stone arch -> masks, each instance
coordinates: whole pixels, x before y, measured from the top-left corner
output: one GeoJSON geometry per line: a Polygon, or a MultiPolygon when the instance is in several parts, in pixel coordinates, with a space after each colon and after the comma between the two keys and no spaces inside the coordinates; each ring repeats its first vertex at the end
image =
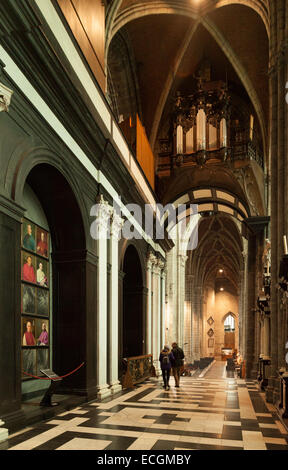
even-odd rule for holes
{"type": "Polygon", "coordinates": [[[60,156],[48,149],[40,146],[33,149],[27,149],[27,151],[21,152],[21,147],[16,149],[10,159],[6,174],[5,182],[5,186],[9,194],[14,201],[21,206],[24,186],[27,178],[31,171],[38,165],[47,165],[60,173],[70,186],[72,192],[75,197],[81,213],[84,227],[86,244],[87,247],[92,244],[92,240],[90,236],[90,224],[89,213],[85,204],[79,183],[74,172],[70,170],[68,165],[63,165],[60,156]]]}
{"type": "Polygon", "coordinates": [[[29,185],[37,197],[43,209],[49,226],[52,246],[52,280],[53,296],[52,300],[53,322],[53,368],[61,376],[78,366],[84,361],[88,365],[76,374],[66,379],[62,389],[69,394],[72,390],[76,393],[86,394],[91,386],[95,382],[96,364],[96,354],[94,344],[85,341],[89,330],[96,329],[97,316],[96,311],[97,306],[95,287],[97,267],[96,256],[92,253],[87,257],[87,240],[84,223],[83,212],[80,207],[75,189],[75,181],[67,178],[67,174],[51,156],[40,157],[34,156],[20,169],[15,180],[14,195],[15,199],[19,204],[25,182],[29,185]]]}

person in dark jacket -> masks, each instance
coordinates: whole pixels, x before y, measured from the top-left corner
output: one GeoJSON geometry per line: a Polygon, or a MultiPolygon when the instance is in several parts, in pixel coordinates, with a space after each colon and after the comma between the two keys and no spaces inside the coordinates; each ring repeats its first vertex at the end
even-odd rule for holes
{"type": "Polygon", "coordinates": [[[180,384],[180,379],[181,369],[184,363],[184,353],[182,349],[180,348],[176,342],[172,343],[172,352],[174,357],[174,361],[172,362],[174,379],[175,379],[175,387],[179,388],[180,384]]]}
{"type": "Polygon", "coordinates": [[[161,367],[165,390],[169,390],[170,389],[169,382],[171,369],[174,358],[173,354],[170,349],[166,344],[160,354],[159,359],[161,367]]]}

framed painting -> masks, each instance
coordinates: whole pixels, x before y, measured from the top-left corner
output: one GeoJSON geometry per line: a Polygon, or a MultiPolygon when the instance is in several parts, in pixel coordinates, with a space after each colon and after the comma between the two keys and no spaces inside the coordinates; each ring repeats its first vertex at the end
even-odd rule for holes
{"type": "Polygon", "coordinates": [[[27,250],[34,252],[36,252],[36,226],[28,220],[24,219],[22,223],[22,247],[27,250]]]}
{"type": "Polygon", "coordinates": [[[49,280],[48,282],[49,276],[49,263],[41,258],[37,257],[36,260],[36,273],[37,285],[48,288],[49,286],[49,280]]]}
{"type": "Polygon", "coordinates": [[[36,236],[36,251],[37,255],[44,256],[42,257],[48,258],[49,252],[49,236],[48,232],[43,229],[39,227],[37,227],[36,236]]]}
{"type": "Polygon", "coordinates": [[[209,338],[208,341],[208,348],[213,348],[214,346],[214,338],[209,338]]]}
{"type": "Polygon", "coordinates": [[[22,251],[21,256],[21,280],[35,284],[36,284],[36,268],[35,270],[36,264],[36,260],[35,256],[28,253],[24,251],[22,251]]]}
{"type": "Polygon", "coordinates": [[[30,317],[23,317],[21,318],[22,326],[21,324],[22,338],[22,346],[31,346],[36,346],[35,331],[35,325],[36,327],[35,319],[30,317]]]}
{"type": "Polygon", "coordinates": [[[49,291],[45,289],[37,288],[36,309],[37,315],[42,316],[48,317],[49,315],[49,291]]]}
{"type": "Polygon", "coordinates": [[[36,287],[31,286],[23,283],[21,287],[22,294],[21,301],[21,313],[26,314],[35,314],[36,312],[36,287]]]}
{"type": "Polygon", "coordinates": [[[23,379],[27,379],[32,378],[27,374],[35,375],[36,373],[36,349],[32,349],[26,348],[28,349],[22,349],[22,377],[23,379]],[[25,372],[26,374],[23,373],[25,372]]]}
{"type": "Polygon", "coordinates": [[[49,321],[45,319],[36,319],[36,342],[37,346],[44,346],[48,347],[49,345],[49,321]]]}

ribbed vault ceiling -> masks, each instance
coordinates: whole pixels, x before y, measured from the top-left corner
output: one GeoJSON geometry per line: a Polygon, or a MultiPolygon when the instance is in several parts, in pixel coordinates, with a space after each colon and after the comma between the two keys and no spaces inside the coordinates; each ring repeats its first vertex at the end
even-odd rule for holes
{"type": "Polygon", "coordinates": [[[141,103],[142,119],[153,148],[162,124],[163,114],[169,107],[169,101],[177,89],[188,90],[201,59],[206,58],[211,62],[213,79],[226,79],[242,89],[243,96],[249,97],[259,122],[264,143],[266,143],[266,123],[268,119],[268,55],[269,45],[268,41],[269,13],[267,1],[245,0],[237,2],[199,0],[158,1],[150,0],[124,0],[112,2],[107,17],[107,52],[111,40],[117,40],[117,32],[124,31],[128,34],[134,53],[141,103]]]}

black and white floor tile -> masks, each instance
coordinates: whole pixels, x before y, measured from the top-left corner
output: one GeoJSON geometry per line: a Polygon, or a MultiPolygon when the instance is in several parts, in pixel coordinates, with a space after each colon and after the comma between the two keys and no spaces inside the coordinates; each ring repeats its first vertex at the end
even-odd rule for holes
{"type": "Polygon", "coordinates": [[[152,379],[130,391],[119,395],[104,402],[92,402],[61,414],[55,418],[26,429],[9,437],[9,450],[185,450],[288,450],[288,436],[287,431],[277,416],[273,407],[265,403],[264,394],[259,391],[256,382],[233,378],[225,378],[225,364],[217,361],[204,377],[181,377],[180,388],[174,388],[174,378],[170,379],[170,391],[164,391],[161,380],[152,379]]]}

